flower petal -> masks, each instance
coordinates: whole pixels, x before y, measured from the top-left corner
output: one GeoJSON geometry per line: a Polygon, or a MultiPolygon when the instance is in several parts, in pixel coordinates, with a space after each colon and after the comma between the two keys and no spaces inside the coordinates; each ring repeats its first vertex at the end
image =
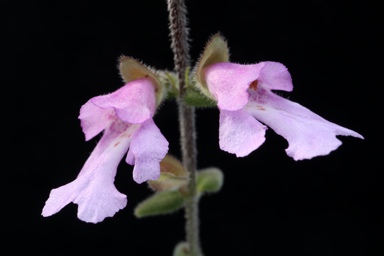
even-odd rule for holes
{"type": "Polygon", "coordinates": [[[261,62],[265,65],[264,66],[261,71],[258,79],[259,83],[260,84],[265,88],[271,90],[275,90],[292,91],[293,89],[292,79],[290,73],[289,73],[287,68],[282,64],[277,62],[261,62]]]}
{"type": "Polygon", "coordinates": [[[219,140],[220,147],[221,149],[230,153],[236,154],[237,157],[242,157],[247,155],[259,147],[265,140],[265,132],[267,127],[263,125],[256,120],[248,113],[242,110],[235,111],[231,111],[221,110],[220,113],[219,140]]]}
{"type": "Polygon", "coordinates": [[[351,136],[363,139],[363,136],[351,130],[330,122],[297,103],[288,100],[277,95],[272,92],[264,90],[260,90],[250,97],[251,99],[245,109],[248,111],[257,119],[273,129],[278,134],[284,137],[288,141],[289,146],[286,150],[287,154],[295,160],[310,159],[316,156],[326,155],[337,148],[343,143],[335,137],[338,135],[351,136]]]}
{"type": "Polygon", "coordinates": [[[97,223],[102,221],[107,217],[111,217],[118,211],[126,206],[127,202],[126,196],[117,191],[117,190],[113,184],[101,182],[97,179],[93,180],[90,176],[87,180],[83,176],[68,184],[52,190],[47,201],[43,209],[42,214],[45,217],[51,216],[59,211],[64,207],[71,202],[75,203],[79,205],[78,212],[78,218],[83,221],[93,223],[97,223]]]}
{"type": "Polygon", "coordinates": [[[113,108],[120,119],[126,122],[131,123],[142,123],[153,116],[156,107],[155,88],[150,79],[146,78],[137,79],[128,83],[116,91],[107,95],[99,96],[92,98],[91,102],[97,106],[104,109],[109,108],[113,108]]]}
{"type": "Polygon", "coordinates": [[[78,204],[78,218],[86,222],[96,223],[102,221],[107,217],[113,216],[118,210],[122,209],[126,206],[127,202],[126,196],[118,191],[114,185],[114,179],[116,174],[117,166],[127,151],[131,140],[131,136],[137,129],[139,125],[130,125],[118,120],[110,125],[105,131],[102,137],[86,162],[76,179],[68,184],[52,190],[41,214],[46,217],[56,213],[71,202],[78,204]]]}
{"type": "Polygon", "coordinates": [[[91,102],[92,98],[80,108],[80,114],[78,118],[80,119],[81,123],[82,130],[85,135],[86,141],[91,139],[98,134],[108,126],[115,118],[115,114],[113,109],[103,109],[98,107],[91,102]]]}
{"type": "Polygon", "coordinates": [[[221,109],[233,111],[241,109],[248,101],[248,94],[247,90],[250,84],[258,78],[260,71],[264,65],[263,63],[249,65],[245,65],[224,62],[220,63],[216,63],[204,68],[205,78],[210,92],[218,102],[218,107],[221,109]]]}
{"type": "Polygon", "coordinates": [[[152,119],[148,119],[147,121],[143,123],[139,130],[137,131],[132,139],[131,145],[129,151],[127,155],[126,162],[131,165],[134,165],[133,174],[133,178],[137,183],[141,183],[150,180],[157,180],[160,176],[160,162],[165,156],[168,151],[168,141],[164,137],[152,119]]]}

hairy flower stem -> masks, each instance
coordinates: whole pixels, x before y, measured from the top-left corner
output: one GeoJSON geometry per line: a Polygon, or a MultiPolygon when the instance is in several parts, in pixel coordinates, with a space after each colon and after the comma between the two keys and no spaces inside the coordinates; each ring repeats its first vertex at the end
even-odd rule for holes
{"type": "Polygon", "coordinates": [[[175,71],[177,72],[179,83],[179,93],[178,102],[180,133],[180,139],[182,155],[182,162],[189,174],[188,193],[188,197],[185,208],[186,226],[186,237],[189,247],[190,256],[202,256],[202,252],[200,247],[199,234],[198,201],[196,190],[196,168],[197,156],[196,143],[195,120],[195,111],[194,107],[187,106],[184,102],[184,98],[186,90],[185,76],[187,67],[190,67],[190,61],[188,39],[188,33],[186,13],[186,8],[183,0],[167,0],[168,9],[169,15],[170,31],[172,42],[171,46],[174,56],[175,71]]]}

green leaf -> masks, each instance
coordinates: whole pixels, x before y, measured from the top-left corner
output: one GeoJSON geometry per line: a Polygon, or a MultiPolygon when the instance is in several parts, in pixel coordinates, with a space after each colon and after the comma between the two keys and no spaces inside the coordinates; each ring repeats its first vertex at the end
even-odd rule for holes
{"type": "Polygon", "coordinates": [[[171,191],[165,191],[157,192],[137,205],[134,211],[134,215],[139,218],[144,217],[150,216],[161,215],[165,214],[172,213],[180,209],[184,206],[185,199],[181,193],[177,190],[173,190],[171,191]]]}
{"type": "Polygon", "coordinates": [[[181,242],[177,244],[173,252],[173,256],[190,256],[188,245],[188,243],[186,242],[181,242]]]}
{"type": "Polygon", "coordinates": [[[201,193],[209,193],[218,192],[221,188],[223,184],[223,178],[224,180],[223,173],[218,168],[212,167],[211,168],[207,168],[202,170],[198,172],[197,179],[197,191],[201,193]]]}

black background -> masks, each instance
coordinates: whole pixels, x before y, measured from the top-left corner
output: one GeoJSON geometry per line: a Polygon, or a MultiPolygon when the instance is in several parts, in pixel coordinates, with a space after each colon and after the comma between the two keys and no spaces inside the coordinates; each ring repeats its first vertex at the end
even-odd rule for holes
{"type": "MultiPolygon", "coordinates": [[[[331,121],[362,134],[365,140],[349,137],[338,137],[344,144],[330,155],[302,161],[294,161],[285,154],[286,141],[268,128],[265,144],[245,158],[238,158],[220,150],[218,144],[218,109],[197,110],[198,168],[217,166],[225,173],[223,191],[201,198],[200,207],[202,248],[206,256],[221,255],[383,255],[384,193],[382,115],[382,71],[379,36],[383,31],[383,23],[379,16],[381,10],[367,1],[277,1],[247,1],[187,0],[190,34],[191,58],[196,61],[210,35],[220,31],[227,40],[231,51],[231,61],[243,64],[269,60],[286,64],[293,78],[294,90],[284,95],[331,121]]],[[[91,97],[111,92],[123,85],[117,69],[117,59],[122,54],[136,58],[155,68],[173,70],[173,59],[170,42],[166,1],[143,0],[139,1],[16,1],[3,0],[1,4],[1,63],[3,148],[1,178],[1,249],[13,256],[22,251],[39,255],[77,255],[84,254],[129,255],[171,255],[175,244],[184,239],[184,223],[183,210],[171,215],[139,219],[133,216],[134,206],[152,193],[145,184],[135,184],[132,179],[132,167],[123,162],[119,166],[115,183],[118,190],[128,196],[128,206],[100,224],[83,223],[76,218],[77,205],[70,204],[55,215],[44,219],[40,214],[51,189],[74,180],[98,139],[85,142],[77,117],[81,106],[91,97]]],[[[179,157],[177,107],[174,102],[166,102],[155,117],[156,123],[170,143],[170,153],[179,157]]]]}

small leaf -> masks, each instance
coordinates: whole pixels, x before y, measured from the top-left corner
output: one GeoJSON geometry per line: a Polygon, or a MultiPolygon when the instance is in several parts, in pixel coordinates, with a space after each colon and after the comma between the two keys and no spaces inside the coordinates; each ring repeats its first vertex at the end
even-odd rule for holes
{"type": "Polygon", "coordinates": [[[188,243],[186,242],[181,242],[177,244],[173,252],[173,255],[171,256],[190,256],[188,245],[188,243]]]}
{"type": "Polygon", "coordinates": [[[221,188],[223,184],[223,173],[217,168],[211,167],[213,168],[207,168],[202,170],[198,172],[197,181],[197,191],[201,193],[209,193],[218,192],[221,188]]]}
{"type": "Polygon", "coordinates": [[[137,205],[134,211],[134,215],[139,218],[144,217],[150,216],[161,215],[165,214],[172,213],[180,209],[184,206],[185,199],[181,193],[177,190],[173,190],[171,191],[165,191],[157,192],[137,205]]]}

